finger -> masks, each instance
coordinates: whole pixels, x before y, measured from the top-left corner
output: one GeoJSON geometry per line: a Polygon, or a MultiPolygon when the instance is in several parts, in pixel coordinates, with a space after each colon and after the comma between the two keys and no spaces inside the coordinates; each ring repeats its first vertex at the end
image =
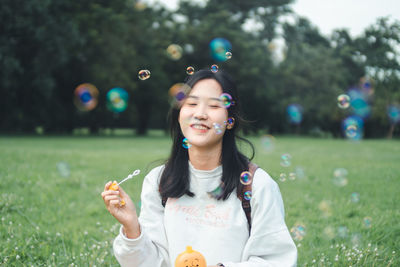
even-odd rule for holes
{"type": "Polygon", "coordinates": [[[111,181],[110,181],[106,183],[104,189],[104,191],[107,191],[112,183],[111,181]]]}
{"type": "Polygon", "coordinates": [[[104,201],[106,202],[110,202],[112,200],[120,200],[120,197],[117,195],[108,195],[110,196],[105,196],[104,201]]]}
{"type": "Polygon", "coordinates": [[[103,200],[106,196],[113,195],[119,195],[119,191],[107,190],[108,191],[104,191],[101,193],[103,200]]]}
{"type": "Polygon", "coordinates": [[[112,200],[109,202],[111,206],[112,205],[118,205],[119,207],[120,200],[119,199],[115,199],[113,200],[112,200]]]}

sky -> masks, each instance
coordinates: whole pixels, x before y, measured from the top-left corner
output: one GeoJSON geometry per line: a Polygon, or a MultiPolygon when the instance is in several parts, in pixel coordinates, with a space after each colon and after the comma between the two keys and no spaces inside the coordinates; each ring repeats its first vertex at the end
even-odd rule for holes
{"type": "MultiPolygon", "coordinates": [[[[329,35],[333,29],[342,28],[347,28],[353,37],[361,34],[365,28],[374,23],[378,17],[389,16],[393,19],[400,20],[400,0],[296,0],[292,7],[295,12],[296,13],[309,19],[314,25],[318,27],[321,33],[325,35],[329,35]]],[[[178,0],[145,0],[143,1],[153,3],[156,1],[160,2],[165,5],[174,9],[176,8],[178,0]]],[[[197,2],[204,2],[204,0],[194,0],[197,2]]]]}

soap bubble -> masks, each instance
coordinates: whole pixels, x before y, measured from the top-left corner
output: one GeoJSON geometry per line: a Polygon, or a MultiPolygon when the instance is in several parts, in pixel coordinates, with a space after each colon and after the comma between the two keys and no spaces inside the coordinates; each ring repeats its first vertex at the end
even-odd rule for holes
{"type": "Polygon", "coordinates": [[[183,51],[182,47],[176,44],[172,44],[168,46],[166,50],[169,58],[176,61],[180,59],[182,56],[183,51]]]}
{"type": "Polygon", "coordinates": [[[226,59],[231,59],[232,57],[232,53],[228,51],[228,52],[225,53],[226,59]]]}
{"type": "Polygon", "coordinates": [[[246,171],[245,171],[241,173],[240,177],[240,181],[243,185],[247,185],[251,184],[252,180],[252,176],[250,172],[246,171]]]}
{"type": "Polygon", "coordinates": [[[220,62],[225,61],[228,59],[226,53],[231,51],[232,47],[231,43],[226,39],[222,38],[215,38],[210,42],[209,46],[212,58],[220,62]]]}
{"type": "Polygon", "coordinates": [[[335,231],[333,227],[332,226],[328,226],[324,228],[323,233],[325,238],[329,240],[333,239],[335,236],[335,231]]]}
{"type": "Polygon", "coordinates": [[[229,108],[232,104],[232,98],[230,94],[226,93],[222,93],[220,96],[220,100],[221,100],[223,105],[225,108],[229,108]]]}
{"type": "Polygon", "coordinates": [[[250,191],[246,191],[244,194],[244,199],[249,200],[251,200],[252,196],[252,192],[250,191]]]}
{"type": "Polygon", "coordinates": [[[364,123],[361,117],[357,116],[348,116],[342,123],[342,128],[345,136],[349,139],[354,140],[358,140],[362,139],[363,135],[363,127],[364,123]]]}
{"type": "Polygon", "coordinates": [[[98,102],[98,98],[99,92],[97,88],[93,85],[88,83],[85,83],[80,85],[75,89],[74,94],[74,103],[77,108],[82,111],[88,111],[92,110],[97,106],[98,102]]]}
{"type": "Polygon", "coordinates": [[[263,135],[260,139],[262,148],[266,151],[269,152],[273,151],[275,147],[275,138],[271,135],[263,135]]]}
{"type": "Polygon", "coordinates": [[[304,225],[299,224],[294,226],[290,229],[291,237],[296,241],[302,241],[306,234],[306,229],[304,225]]]}
{"type": "Polygon", "coordinates": [[[360,200],[360,194],[356,192],[353,192],[351,195],[351,202],[356,203],[358,203],[360,200]]]}
{"type": "Polygon", "coordinates": [[[296,104],[289,104],[287,108],[287,113],[290,123],[295,124],[300,124],[302,120],[302,115],[303,109],[300,105],[296,104]]]}
{"type": "Polygon", "coordinates": [[[218,199],[221,197],[222,197],[224,190],[224,185],[221,181],[221,183],[217,188],[210,192],[208,192],[209,197],[213,198],[218,199]]]}
{"type": "Polygon", "coordinates": [[[371,228],[372,224],[372,218],[367,216],[368,217],[364,217],[363,220],[364,227],[369,228],[371,228]]]}
{"type": "Polygon", "coordinates": [[[293,180],[292,181],[296,179],[296,174],[294,172],[290,172],[289,175],[289,180],[293,180]]]}
{"type": "Polygon", "coordinates": [[[214,73],[218,72],[219,67],[217,66],[219,65],[213,64],[210,69],[212,69],[210,70],[214,73]]]}
{"type": "Polygon", "coordinates": [[[58,171],[61,176],[66,178],[70,176],[70,167],[68,163],[63,161],[59,161],[61,162],[58,162],[56,166],[58,171]]]}
{"type": "Polygon", "coordinates": [[[334,170],[333,177],[333,183],[337,186],[342,187],[348,184],[347,176],[348,172],[346,169],[342,168],[338,168],[334,170]]]}
{"type": "Polygon", "coordinates": [[[182,142],[182,146],[187,149],[188,149],[192,146],[191,145],[188,140],[187,138],[184,138],[182,142]]]}
{"type": "Polygon", "coordinates": [[[292,159],[291,155],[286,153],[286,154],[281,155],[281,160],[280,165],[284,167],[289,167],[291,164],[291,157],[292,159]]]}
{"type": "Polygon", "coordinates": [[[286,174],[285,173],[281,173],[279,179],[281,182],[285,182],[286,180],[286,174]]]}
{"type": "Polygon", "coordinates": [[[338,107],[344,109],[348,108],[350,105],[350,98],[349,96],[345,94],[340,94],[342,95],[339,95],[337,99],[338,103],[338,107]]]}
{"type": "Polygon", "coordinates": [[[122,112],[127,108],[129,96],[126,90],[117,87],[109,90],[106,96],[106,100],[107,102],[106,104],[108,109],[113,112],[118,113],[122,112]]]}
{"type": "Polygon", "coordinates": [[[182,101],[186,98],[187,94],[189,93],[191,89],[189,85],[181,83],[177,83],[172,86],[171,86],[169,90],[169,94],[172,98],[172,104],[177,105],[179,105],[183,103],[182,101]]]}
{"type": "Polygon", "coordinates": [[[223,131],[223,127],[218,123],[213,123],[213,127],[216,133],[217,134],[221,134],[223,131]]]}
{"type": "Polygon", "coordinates": [[[138,73],[138,78],[141,80],[146,80],[150,78],[151,74],[149,70],[140,70],[138,73]]]}
{"type": "Polygon", "coordinates": [[[188,75],[193,75],[195,70],[194,69],[192,66],[188,66],[190,67],[187,67],[186,72],[188,75]]]}
{"type": "Polygon", "coordinates": [[[387,108],[387,114],[391,122],[391,123],[395,124],[400,122],[400,106],[396,105],[389,105],[387,108]]]}
{"type": "Polygon", "coordinates": [[[338,237],[342,238],[346,238],[348,234],[348,228],[345,226],[339,226],[337,232],[338,230],[338,237]]]}

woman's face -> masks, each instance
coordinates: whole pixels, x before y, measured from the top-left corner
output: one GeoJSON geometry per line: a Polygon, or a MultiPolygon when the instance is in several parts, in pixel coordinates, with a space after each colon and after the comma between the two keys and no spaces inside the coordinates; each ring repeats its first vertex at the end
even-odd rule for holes
{"type": "Polygon", "coordinates": [[[228,112],[220,100],[220,96],[223,92],[223,91],[219,83],[213,79],[202,79],[196,83],[184,101],[179,114],[179,121],[182,133],[188,140],[191,145],[197,147],[211,147],[222,144],[222,140],[226,127],[228,112]]]}

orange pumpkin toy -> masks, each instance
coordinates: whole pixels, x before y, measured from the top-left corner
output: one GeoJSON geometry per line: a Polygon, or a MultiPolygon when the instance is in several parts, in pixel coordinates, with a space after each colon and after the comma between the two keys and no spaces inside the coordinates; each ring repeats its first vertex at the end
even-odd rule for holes
{"type": "Polygon", "coordinates": [[[206,261],[204,257],[200,252],[193,250],[191,246],[187,246],[185,251],[178,255],[175,261],[175,267],[207,267],[206,261]]]}
{"type": "MultiPolygon", "coordinates": [[[[119,188],[117,183],[115,182],[113,182],[109,188],[110,190],[117,191],[119,188]]],[[[119,204],[121,205],[119,206],[124,206],[126,204],[124,200],[122,198],[119,204]]]]}

